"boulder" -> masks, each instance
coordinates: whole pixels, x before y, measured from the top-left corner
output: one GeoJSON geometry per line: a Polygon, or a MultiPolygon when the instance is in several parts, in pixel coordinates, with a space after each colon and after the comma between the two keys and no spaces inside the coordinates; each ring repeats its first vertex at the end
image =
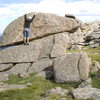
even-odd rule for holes
{"type": "Polygon", "coordinates": [[[78,66],[78,62],[79,60],[80,54],[66,54],[66,55],[56,58],[54,62],[54,76],[55,74],[54,78],[55,76],[55,81],[58,83],[71,82],[75,82],[80,81],[80,77],[78,68],[77,64],[78,66]]]}
{"type": "Polygon", "coordinates": [[[44,69],[48,69],[47,68],[52,66],[53,65],[53,61],[52,60],[48,58],[43,58],[45,59],[41,59],[33,63],[31,67],[29,68],[28,73],[28,74],[35,73],[39,73],[46,70],[44,69]]]}
{"type": "Polygon", "coordinates": [[[0,64],[0,72],[2,72],[8,70],[13,67],[13,64],[0,64]]]}
{"type": "Polygon", "coordinates": [[[54,45],[54,41],[53,43],[54,39],[54,36],[52,34],[51,36],[45,37],[41,39],[40,40],[42,45],[42,49],[41,49],[39,57],[40,59],[48,57],[49,58],[51,52],[54,45]]]}
{"type": "Polygon", "coordinates": [[[63,33],[54,35],[54,45],[50,55],[52,58],[55,57],[57,57],[62,56],[66,54],[66,50],[70,41],[70,39],[67,32],[65,32],[63,33]]]}
{"type": "Polygon", "coordinates": [[[84,53],[70,53],[68,54],[67,54],[63,56],[56,58],[54,62],[54,73],[55,81],[58,83],[73,82],[79,82],[79,81],[88,79],[89,71],[89,66],[90,66],[88,62],[89,61],[85,55],[84,53]]]}
{"type": "Polygon", "coordinates": [[[57,88],[54,88],[50,90],[49,89],[46,93],[46,96],[56,94],[61,96],[65,96],[70,92],[66,89],[64,89],[60,87],[55,87],[57,88]]]}
{"type": "Polygon", "coordinates": [[[87,55],[86,53],[82,53],[81,52],[80,57],[78,65],[80,76],[80,77],[82,80],[86,80],[88,78],[90,70],[91,64],[91,60],[87,55]]]}
{"type": "Polygon", "coordinates": [[[12,68],[9,70],[9,74],[10,74],[13,75],[11,74],[16,75],[21,75],[19,76],[24,77],[26,74],[28,70],[31,65],[31,63],[21,63],[17,64],[12,68]]]}
{"type": "Polygon", "coordinates": [[[37,60],[38,60],[40,52],[42,47],[40,42],[38,43],[31,44],[27,46],[28,45],[23,45],[13,46],[5,49],[1,51],[0,52],[0,63],[11,63],[26,62],[33,62],[37,60]]]}
{"type": "Polygon", "coordinates": [[[89,87],[86,87],[82,88],[78,88],[73,90],[72,93],[75,99],[81,100],[82,99],[87,100],[87,99],[100,100],[100,89],[89,87]]]}
{"type": "Polygon", "coordinates": [[[76,19],[76,17],[74,15],[70,14],[65,14],[65,17],[76,19]]]}
{"type": "MultiPolygon", "coordinates": [[[[77,20],[65,17],[58,16],[53,14],[43,13],[37,13],[37,14],[31,24],[30,29],[30,40],[37,39],[37,38],[53,34],[67,31],[68,32],[72,32],[76,31],[79,26],[79,24],[75,21],[77,20]]],[[[23,33],[24,17],[22,16],[18,18],[9,24],[4,31],[3,34],[0,44],[0,46],[10,45],[18,43],[23,41],[23,33]],[[20,31],[21,30],[23,31],[20,31]]],[[[27,15],[33,16],[34,14],[35,13],[30,13],[27,15]]]]}

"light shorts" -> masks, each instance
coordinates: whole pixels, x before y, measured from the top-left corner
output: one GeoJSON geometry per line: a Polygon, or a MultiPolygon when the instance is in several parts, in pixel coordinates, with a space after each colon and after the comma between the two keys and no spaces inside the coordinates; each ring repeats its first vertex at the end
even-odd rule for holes
{"type": "Polygon", "coordinates": [[[29,37],[29,28],[25,28],[24,31],[23,36],[25,37],[29,37]]]}

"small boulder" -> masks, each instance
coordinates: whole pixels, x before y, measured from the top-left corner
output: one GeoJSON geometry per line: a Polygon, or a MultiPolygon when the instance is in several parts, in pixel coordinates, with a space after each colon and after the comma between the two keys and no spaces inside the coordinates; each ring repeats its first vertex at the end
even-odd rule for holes
{"type": "Polygon", "coordinates": [[[78,100],[85,99],[83,100],[91,99],[96,100],[100,100],[100,89],[89,87],[86,87],[82,88],[78,88],[73,90],[72,93],[75,99],[80,99],[78,100]]]}

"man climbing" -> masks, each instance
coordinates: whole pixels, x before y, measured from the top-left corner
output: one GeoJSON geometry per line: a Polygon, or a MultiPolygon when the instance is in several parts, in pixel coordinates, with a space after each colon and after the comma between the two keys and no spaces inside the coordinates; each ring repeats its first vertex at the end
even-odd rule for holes
{"type": "Polygon", "coordinates": [[[24,18],[24,26],[23,39],[25,45],[29,45],[29,37],[30,29],[30,25],[34,18],[36,14],[36,12],[33,17],[29,16],[27,17],[25,13],[24,18]]]}

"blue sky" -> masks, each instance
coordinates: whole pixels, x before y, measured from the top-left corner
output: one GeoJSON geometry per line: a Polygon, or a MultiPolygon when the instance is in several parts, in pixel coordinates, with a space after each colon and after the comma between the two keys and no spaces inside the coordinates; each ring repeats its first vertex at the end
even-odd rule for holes
{"type": "Polygon", "coordinates": [[[66,14],[72,14],[74,15],[79,19],[84,22],[100,21],[100,0],[0,0],[0,34],[2,34],[7,25],[14,20],[20,16],[24,15],[26,13],[35,12],[52,13],[57,15],[64,16],[66,14]]]}

